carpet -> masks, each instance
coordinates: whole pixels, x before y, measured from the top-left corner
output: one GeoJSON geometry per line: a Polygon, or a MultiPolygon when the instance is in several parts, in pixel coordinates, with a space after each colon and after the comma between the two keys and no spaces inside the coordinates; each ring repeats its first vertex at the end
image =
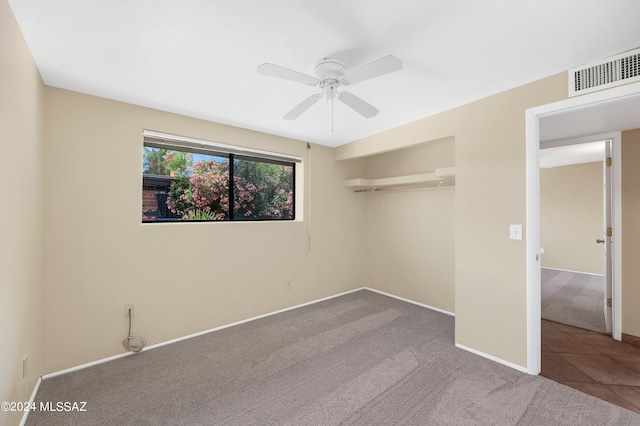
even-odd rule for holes
{"type": "Polygon", "coordinates": [[[63,375],[43,380],[35,401],[86,401],[86,412],[31,412],[27,425],[374,425],[640,425],[639,415],[539,376],[531,376],[454,347],[454,317],[365,290],[361,290],[331,299],[63,375]]]}
{"type": "Polygon", "coordinates": [[[603,302],[604,294],[604,276],[596,275],[542,268],[541,273],[541,318],[590,330],[606,333],[603,302]]]}

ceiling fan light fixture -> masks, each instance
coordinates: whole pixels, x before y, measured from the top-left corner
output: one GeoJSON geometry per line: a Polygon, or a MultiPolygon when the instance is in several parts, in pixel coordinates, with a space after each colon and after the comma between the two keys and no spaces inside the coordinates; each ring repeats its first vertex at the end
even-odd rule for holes
{"type": "Polygon", "coordinates": [[[324,79],[319,84],[323,91],[323,93],[327,100],[332,99],[336,96],[337,92],[336,90],[339,85],[339,81],[335,79],[324,79]]]}

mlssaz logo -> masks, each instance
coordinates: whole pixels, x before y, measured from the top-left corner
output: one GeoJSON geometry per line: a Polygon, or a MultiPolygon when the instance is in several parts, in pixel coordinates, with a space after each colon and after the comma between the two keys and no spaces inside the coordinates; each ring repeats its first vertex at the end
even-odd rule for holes
{"type": "Polygon", "coordinates": [[[46,402],[41,401],[39,406],[40,411],[68,412],[77,411],[82,412],[86,412],[86,402],[65,402],[59,401],[54,403],[50,401],[46,402]]]}

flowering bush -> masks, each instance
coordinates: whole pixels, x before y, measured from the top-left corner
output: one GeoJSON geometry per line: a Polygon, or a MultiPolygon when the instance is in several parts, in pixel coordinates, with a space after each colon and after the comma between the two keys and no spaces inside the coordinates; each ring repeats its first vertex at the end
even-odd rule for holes
{"type": "Polygon", "coordinates": [[[203,160],[196,163],[193,167],[193,174],[180,176],[176,178],[172,184],[167,196],[167,206],[172,213],[181,217],[185,220],[221,220],[225,218],[228,212],[228,162],[224,163],[208,160],[203,160]]]}
{"type": "Polygon", "coordinates": [[[251,217],[263,218],[280,219],[292,218],[294,214],[293,209],[293,167],[275,164],[252,161],[237,160],[234,165],[236,172],[236,176],[240,176],[243,180],[256,183],[258,191],[253,194],[255,198],[253,202],[256,207],[251,217]]]}
{"type": "Polygon", "coordinates": [[[228,183],[229,179],[228,162],[219,162],[208,160],[204,160],[194,164],[194,173],[190,178],[190,182],[192,190],[192,204],[196,208],[206,212],[211,212],[215,214],[222,213],[228,213],[229,204],[228,183]]]}
{"type": "Polygon", "coordinates": [[[173,181],[169,190],[166,203],[170,211],[175,215],[184,217],[192,207],[192,198],[193,198],[189,176],[180,176],[173,181]]]}
{"type": "MultiPolygon", "coordinates": [[[[229,217],[231,205],[233,217],[237,219],[274,218],[293,218],[293,208],[292,167],[235,159],[233,183],[234,200],[230,201],[229,188],[229,161],[202,160],[195,163],[191,170],[187,167],[182,169],[186,171],[184,175],[176,177],[167,195],[167,205],[171,212],[187,220],[222,220],[229,217]]],[[[177,161],[170,154],[166,157],[168,161],[177,161]]]]}
{"type": "Polygon", "coordinates": [[[276,190],[272,201],[265,212],[265,216],[280,218],[288,218],[293,216],[293,199],[291,190],[287,192],[281,188],[276,190]]]}

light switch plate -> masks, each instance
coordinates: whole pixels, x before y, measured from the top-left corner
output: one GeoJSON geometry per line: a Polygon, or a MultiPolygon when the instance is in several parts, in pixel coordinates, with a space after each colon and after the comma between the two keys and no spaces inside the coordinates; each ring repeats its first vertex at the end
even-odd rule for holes
{"type": "Polygon", "coordinates": [[[522,240],[522,224],[511,224],[510,227],[510,239],[513,240],[522,240]]]}

